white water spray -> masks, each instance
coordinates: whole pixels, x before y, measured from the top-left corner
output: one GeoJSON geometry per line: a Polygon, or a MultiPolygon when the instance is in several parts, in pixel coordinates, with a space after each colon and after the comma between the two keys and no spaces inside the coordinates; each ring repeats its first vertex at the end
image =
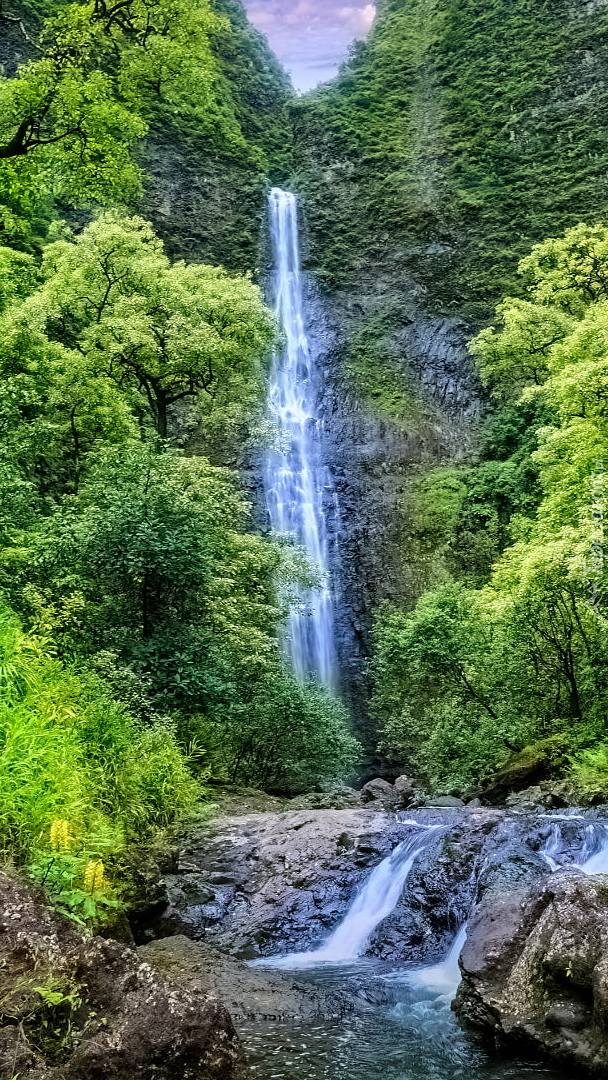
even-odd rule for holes
{"type": "Polygon", "coordinates": [[[553,872],[573,866],[590,875],[608,873],[608,827],[604,822],[592,821],[585,825],[578,850],[572,850],[572,843],[564,840],[562,832],[562,822],[570,822],[576,820],[585,820],[579,815],[563,815],[556,818],[549,831],[546,842],[539,852],[553,872]]]}
{"type": "Polygon", "coordinates": [[[297,199],[293,194],[275,188],[270,192],[269,211],[274,271],[274,295],[275,311],[284,333],[285,345],[274,356],[270,383],[269,404],[280,431],[281,445],[268,454],[264,472],[266,500],[273,529],[279,533],[294,535],[306,551],[319,574],[320,586],[309,590],[291,607],[284,643],[294,673],[301,682],[314,675],[322,684],[331,687],[336,684],[333,601],[329,578],[329,564],[324,499],[330,487],[330,478],[320,456],[314,362],[305,328],[303,292],[299,243],[297,199]]]}
{"type": "Polygon", "coordinates": [[[373,931],[395,909],[409,874],[417,858],[443,826],[425,827],[423,834],[418,833],[397,846],[390,855],[377,866],[355,898],[344,919],[323,945],[313,951],[293,954],[256,961],[256,965],[290,969],[310,967],[326,963],[349,963],[363,955],[373,931]]]}
{"type": "Polygon", "coordinates": [[[459,964],[459,958],[465,943],[467,933],[465,924],[459,931],[445,959],[440,963],[406,973],[403,979],[414,989],[421,990],[440,995],[448,1000],[453,999],[461,980],[461,974],[459,964]]]}

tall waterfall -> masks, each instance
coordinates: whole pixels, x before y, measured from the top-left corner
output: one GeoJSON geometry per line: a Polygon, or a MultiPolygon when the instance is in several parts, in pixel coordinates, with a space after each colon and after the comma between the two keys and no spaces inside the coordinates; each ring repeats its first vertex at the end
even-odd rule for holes
{"type": "Polygon", "coordinates": [[[284,334],[284,345],[273,357],[269,402],[280,432],[279,446],[268,454],[264,472],[265,493],[272,526],[275,531],[294,535],[307,552],[319,575],[319,585],[306,591],[291,608],[285,634],[285,649],[296,677],[302,681],[313,675],[324,685],[331,687],[336,683],[333,600],[329,578],[327,532],[324,505],[330,486],[329,473],[321,461],[316,386],[318,377],[305,326],[303,290],[299,241],[297,200],[293,194],[275,188],[270,192],[269,211],[274,273],[273,286],[275,310],[284,334]]]}

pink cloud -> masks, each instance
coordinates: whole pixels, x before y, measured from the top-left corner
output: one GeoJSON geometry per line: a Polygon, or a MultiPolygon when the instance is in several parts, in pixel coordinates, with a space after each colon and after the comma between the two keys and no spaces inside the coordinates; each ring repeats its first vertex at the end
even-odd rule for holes
{"type": "Polygon", "coordinates": [[[375,15],[374,4],[333,2],[329,0],[245,0],[249,18],[268,38],[270,45],[291,75],[297,90],[304,91],[333,76],[339,65],[346,57],[350,43],[356,38],[364,38],[371,26],[375,15]]]}

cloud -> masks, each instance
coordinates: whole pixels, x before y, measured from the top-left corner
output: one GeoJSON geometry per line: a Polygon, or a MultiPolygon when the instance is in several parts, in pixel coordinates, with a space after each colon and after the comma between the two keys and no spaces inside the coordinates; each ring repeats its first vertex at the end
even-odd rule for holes
{"type": "Polygon", "coordinates": [[[328,0],[245,0],[250,20],[266,35],[272,48],[292,76],[296,88],[302,91],[309,89],[323,79],[331,78],[347,54],[352,39],[365,37],[371,26],[375,15],[374,4],[345,4],[328,0]]]}

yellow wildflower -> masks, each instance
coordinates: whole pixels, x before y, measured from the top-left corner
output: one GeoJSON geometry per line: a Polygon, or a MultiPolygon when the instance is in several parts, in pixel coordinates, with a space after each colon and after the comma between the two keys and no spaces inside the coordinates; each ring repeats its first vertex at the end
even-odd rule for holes
{"type": "Polygon", "coordinates": [[[50,846],[53,851],[62,852],[69,851],[72,841],[70,834],[70,829],[69,822],[64,819],[55,819],[50,826],[50,846]]]}
{"type": "Polygon", "coordinates": [[[108,885],[107,880],[105,877],[105,870],[103,861],[99,860],[90,860],[87,865],[84,872],[84,891],[90,893],[101,891],[108,885]]]}

